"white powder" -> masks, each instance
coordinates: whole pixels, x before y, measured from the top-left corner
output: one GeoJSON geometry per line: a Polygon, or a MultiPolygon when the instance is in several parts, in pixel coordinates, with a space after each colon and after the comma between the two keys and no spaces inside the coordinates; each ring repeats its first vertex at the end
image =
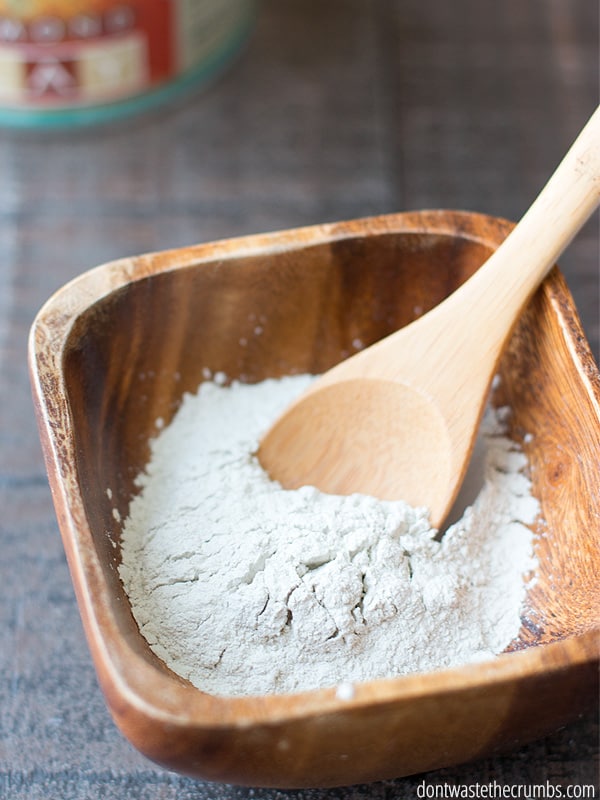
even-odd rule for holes
{"type": "Polygon", "coordinates": [[[174,420],[153,440],[150,463],[137,480],[142,492],[133,499],[123,530],[121,575],[137,624],[153,650],[170,668],[206,692],[224,695],[260,694],[339,686],[339,697],[351,697],[356,682],[457,665],[498,655],[518,635],[527,575],[534,567],[530,525],[540,511],[526,476],[526,456],[504,435],[503,414],[487,410],[481,431],[486,447],[485,482],[473,505],[437,542],[425,510],[359,495],[344,497],[322,494],[310,486],[288,492],[268,478],[254,456],[260,436],[312,378],[299,376],[252,385],[204,383],[196,396],[187,395],[174,420]]]}

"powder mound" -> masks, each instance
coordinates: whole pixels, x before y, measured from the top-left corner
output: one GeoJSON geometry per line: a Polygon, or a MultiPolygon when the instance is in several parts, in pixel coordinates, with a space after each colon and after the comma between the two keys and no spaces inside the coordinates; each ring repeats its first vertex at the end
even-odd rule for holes
{"type": "Polygon", "coordinates": [[[313,377],[295,376],[251,385],[203,383],[197,395],[186,395],[174,420],[151,442],[151,459],[137,481],[141,491],[132,501],[123,529],[120,574],[138,626],[154,652],[174,671],[204,691],[227,696],[300,691],[453,666],[500,654],[518,634],[527,576],[534,568],[531,525],[540,509],[532,495],[525,456],[504,433],[505,413],[487,409],[480,436],[485,452],[483,483],[475,501],[438,542],[425,510],[361,495],[332,496],[310,487],[289,491],[269,479],[254,456],[261,435],[313,377]]]}

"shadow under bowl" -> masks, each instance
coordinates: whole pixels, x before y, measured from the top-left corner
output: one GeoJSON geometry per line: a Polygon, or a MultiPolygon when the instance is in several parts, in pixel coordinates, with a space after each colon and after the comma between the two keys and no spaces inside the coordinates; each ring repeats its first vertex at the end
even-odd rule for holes
{"type": "Polygon", "coordinates": [[[554,730],[597,701],[600,599],[600,379],[563,277],[555,267],[529,303],[502,359],[498,402],[512,406],[511,434],[526,450],[542,517],[534,527],[539,572],[524,609],[520,635],[505,654],[482,664],[359,684],[352,699],[339,698],[334,688],[288,695],[228,698],[206,694],[171,672],[151,651],[138,630],[118,574],[121,522],[136,491],[135,478],[149,460],[149,440],[158,433],[157,419],[169,423],[186,392],[195,392],[208,370],[250,382],[291,373],[321,373],[354,351],[357,340],[367,346],[433,307],[471,275],[506,236],[512,224],[495,218],[451,210],[401,214],[235,239],[120,260],[87,272],[56,293],[40,311],[31,329],[29,355],[34,401],[55,507],[88,642],[109,709],[122,732],[143,754],[173,770],[212,781],[283,788],[344,785],[407,775],[463,762],[516,746],[554,730]]]}

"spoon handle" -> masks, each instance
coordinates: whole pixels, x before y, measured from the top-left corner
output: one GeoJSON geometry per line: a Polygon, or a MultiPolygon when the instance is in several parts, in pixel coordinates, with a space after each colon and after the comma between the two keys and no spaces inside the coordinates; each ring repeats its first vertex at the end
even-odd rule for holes
{"type": "MultiPolygon", "coordinates": [[[[436,307],[407,326],[350,359],[353,365],[343,362],[324,376],[320,383],[335,382],[341,369],[345,374],[350,370],[362,377],[383,377],[416,387],[442,408],[454,442],[469,442],[506,341],[527,302],[562,252],[600,202],[600,109],[597,109],[531,207],[500,246],[474,275],[436,307]]],[[[460,469],[466,447],[455,445],[453,469],[460,469]]]]}
{"type": "Polygon", "coordinates": [[[600,203],[600,106],[591,117],[537,198],[518,224],[480,270],[464,286],[465,294],[471,293],[471,301],[487,316],[488,326],[495,317],[499,334],[511,327],[529,298],[552,267],[557,259],[600,203]]]}

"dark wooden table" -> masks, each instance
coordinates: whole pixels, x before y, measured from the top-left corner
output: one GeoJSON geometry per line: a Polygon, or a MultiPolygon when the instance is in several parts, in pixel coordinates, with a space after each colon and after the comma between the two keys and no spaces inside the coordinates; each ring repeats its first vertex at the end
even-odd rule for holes
{"type": "MultiPolygon", "coordinates": [[[[0,797],[12,800],[107,798],[322,800],[329,798],[415,798],[423,795],[422,783],[525,785],[598,785],[598,709],[547,738],[497,757],[421,776],[346,789],[287,792],[253,790],[200,783],[165,772],[137,754],[119,734],[106,711],[87,650],[51,502],[34,421],[26,365],[26,338],[34,313],[54,290],[86,268],[121,256],[235,235],[415,208],[456,206],[518,219],[597,103],[598,9],[593,0],[452,0],[265,0],[251,44],[236,67],[208,91],[153,114],[107,128],[47,135],[0,131],[0,797]]],[[[598,220],[589,223],[561,261],[597,360],[599,351],[598,220]]]]}

